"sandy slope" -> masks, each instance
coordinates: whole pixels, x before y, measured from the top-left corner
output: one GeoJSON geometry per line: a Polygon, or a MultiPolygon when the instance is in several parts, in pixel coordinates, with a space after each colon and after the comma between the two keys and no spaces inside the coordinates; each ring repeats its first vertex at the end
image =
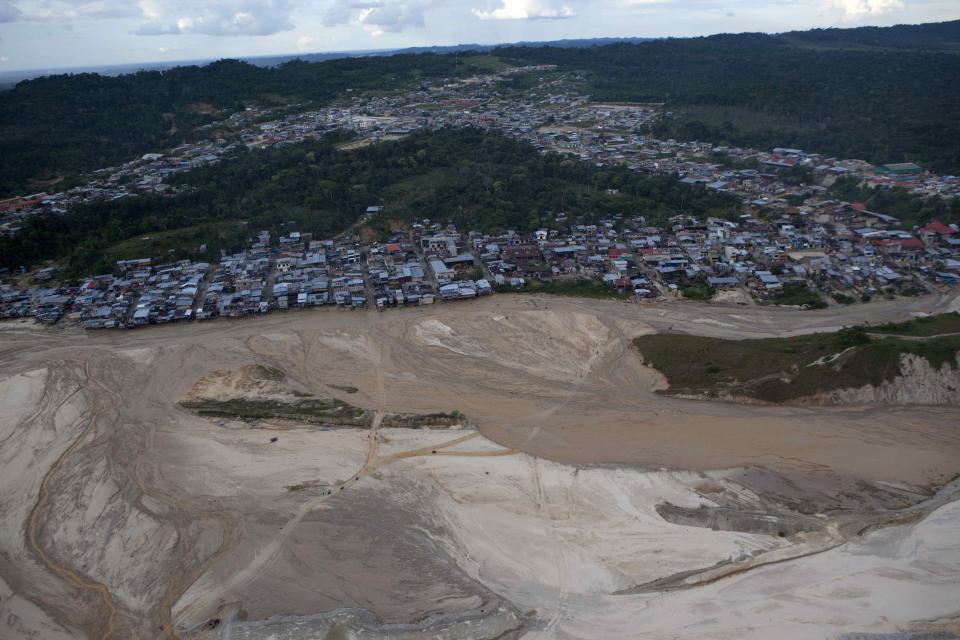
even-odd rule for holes
{"type": "Polygon", "coordinates": [[[656,504],[719,507],[718,496],[737,496],[740,508],[769,508],[764,499],[817,512],[901,508],[960,472],[960,409],[948,407],[759,407],[677,400],[652,393],[659,380],[629,347],[632,336],[668,328],[719,337],[769,336],[830,329],[863,321],[903,319],[911,311],[949,308],[955,300],[930,298],[816,312],[687,304],[651,307],[605,302],[500,296],[487,300],[378,314],[319,311],[103,335],[0,324],[0,578],[0,637],[185,637],[341,637],[363,628],[367,637],[496,637],[510,633],[541,637],[772,637],[832,637],[840,631],[904,629],[918,620],[957,616],[960,525],[954,501],[915,521],[858,538],[839,533],[803,539],[672,524],[659,517],[656,504]],[[258,424],[198,418],[176,404],[191,393],[270,394],[274,386],[234,384],[251,363],[286,371],[289,387],[378,411],[373,430],[328,430],[308,425],[258,424]],[[755,562],[798,551],[831,549],[680,591],[613,596],[618,591],[728,561],[755,562]],[[481,432],[378,429],[384,411],[420,413],[462,411],[481,432]],[[202,625],[214,616],[224,621],[213,630],[202,625]]]}

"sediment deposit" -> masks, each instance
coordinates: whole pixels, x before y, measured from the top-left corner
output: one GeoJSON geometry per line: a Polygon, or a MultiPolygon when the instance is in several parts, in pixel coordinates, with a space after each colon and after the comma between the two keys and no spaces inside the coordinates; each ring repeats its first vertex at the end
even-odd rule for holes
{"type": "MultiPolygon", "coordinates": [[[[843,633],[956,632],[960,591],[960,507],[951,481],[960,471],[960,409],[948,406],[750,406],[669,398],[654,392],[663,382],[630,347],[631,338],[654,331],[681,331],[720,337],[790,335],[858,323],[857,308],[817,312],[688,304],[655,307],[535,297],[496,296],[482,301],[376,314],[325,311],[97,334],[11,323],[0,327],[0,636],[14,638],[663,638],[833,638],[843,633]],[[359,425],[203,414],[184,400],[300,402],[307,397],[356,408],[369,418],[359,425]],[[445,416],[428,430],[413,428],[395,416],[445,416]]],[[[901,320],[912,310],[948,309],[954,300],[921,298],[910,306],[869,305],[872,320],[901,320]]]]}

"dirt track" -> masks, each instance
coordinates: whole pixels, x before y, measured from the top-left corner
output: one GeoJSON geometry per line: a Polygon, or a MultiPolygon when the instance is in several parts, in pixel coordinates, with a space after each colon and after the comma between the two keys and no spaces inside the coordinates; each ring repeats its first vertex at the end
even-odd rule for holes
{"type": "MultiPolygon", "coordinates": [[[[594,542],[576,541],[573,530],[546,526],[542,543],[558,582],[533,588],[490,553],[480,532],[487,516],[471,515],[476,496],[464,503],[451,472],[477,473],[475,491],[501,492],[522,485],[534,502],[520,509],[536,528],[590,511],[579,501],[555,503],[566,465],[628,465],[630,472],[595,470],[597,475],[630,473],[626,486],[662,486],[644,499],[691,500],[700,474],[747,467],[769,469],[816,503],[860,491],[862,506],[890,499],[858,488],[864,481],[917,490],[942,484],[960,472],[960,409],[948,407],[766,407],[684,401],[654,394],[659,379],[630,348],[630,338],[652,331],[674,330],[719,337],[761,337],[833,329],[853,323],[904,320],[911,311],[947,310],[956,300],[928,298],[812,312],[689,304],[644,307],[619,303],[498,295],[488,300],[379,314],[323,311],[104,334],[10,324],[0,325],[0,397],[8,408],[0,419],[0,462],[17,461],[1,472],[0,515],[14,523],[0,530],[0,575],[16,594],[40,606],[44,614],[18,615],[22,629],[56,628],[63,637],[184,637],[214,616],[233,620],[215,633],[252,634],[239,617],[307,616],[309,624],[334,624],[308,616],[346,607],[367,610],[387,625],[422,621],[434,614],[457,638],[456,616],[472,610],[492,634],[519,629],[518,611],[553,606],[537,634],[552,638],[566,625],[563,612],[588,593],[579,576],[587,572],[606,593],[724,560],[724,554],[770,550],[781,543],[751,534],[702,531],[684,536],[651,513],[637,522],[678,540],[652,568],[643,566],[643,546],[618,559],[592,549],[624,523],[604,511],[592,516],[614,528],[594,542]],[[255,363],[279,367],[296,387],[378,411],[374,429],[365,431],[290,428],[274,446],[264,432],[246,425],[196,418],[175,404],[204,373],[255,363]],[[417,413],[461,411],[478,425],[483,436],[440,432],[385,432],[377,427],[384,411],[417,413]]],[[[532,549],[519,563],[541,561],[532,549]]],[[[741,485],[766,490],[762,482],[741,485]]]]}

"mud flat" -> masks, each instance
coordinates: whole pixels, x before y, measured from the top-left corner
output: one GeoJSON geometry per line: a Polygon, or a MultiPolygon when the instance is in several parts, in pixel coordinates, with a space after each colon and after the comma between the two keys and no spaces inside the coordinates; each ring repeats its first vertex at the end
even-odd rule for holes
{"type": "Polygon", "coordinates": [[[663,638],[828,638],[861,633],[959,632],[960,502],[939,490],[960,472],[960,408],[946,406],[752,406],[668,398],[654,392],[663,381],[631,347],[632,338],[654,332],[678,331],[716,337],[774,337],[829,330],[860,322],[865,308],[873,321],[905,320],[911,311],[945,310],[957,305],[953,298],[919,298],[904,306],[879,304],[818,312],[689,304],[643,307],[613,302],[498,296],[481,301],[375,314],[325,311],[102,334],[0,325],[0,637],[155,638],[663,638]],[[306,398],[324,402],[313,416],[212,414],[188,402],[299,403],[306,398]]]}

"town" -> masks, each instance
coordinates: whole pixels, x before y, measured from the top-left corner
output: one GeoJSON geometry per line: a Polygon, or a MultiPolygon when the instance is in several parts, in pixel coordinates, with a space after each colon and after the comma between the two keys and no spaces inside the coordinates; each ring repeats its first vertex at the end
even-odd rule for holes
{"type": "Polygon", "coordinates": [[[854,178],[860,185],[877,189],[900,187],[918,195],[956,198],[960,193],[960,179],[934,175],[913,164],[874,165],[785,147],[766,151],[652,138],[646,126],[674,115],[655,104],[596,104],[576,92],[576,79],[547,66],[512,68],[464,80],[424,83],[413,91],[386,96],[354,97],[323,109],[303,110],[299,104],[277,109],[248,108],[208,124],[209,139],[96,172],[92,181],[56,194],[33,194],[0,202],[0,233],[13,237],[27,216],[69,215],[71,208],[91,200],[135,197],[146,192],[172,196],[179,189],[166,181],[167,176],[217,162],[241,145],[254,149],[295,144],[341,130],[353,134],[345,149],[400,138],[422,128],[473,127],[495,130],[532,145],[544,153],[559,153],[595,165],[621,164],[636,172],[676,176],[689,187],[732,194],[743,203],[739,219],[698,219],[679,213],[658,227],[626,211],[594,225],[556,211],[552,227],[525,233],[515,230],[493,235],[452,226],[439,211],[433,220],[417,220],[388,239],[366,240],[357,229],[384,211],[374,202],[352,229],[332,239],[291,231],[279,238],[257,230],[242,250],[213,264],[183,260],[170,263],[151,257],[118,261],[112,274],[92,275],[71,287],[58,286],[54,266],[28,274],[0,273],[0,318],[33,318],[48,325],[66,319],[87,328],[131,328],[149,324],[249,315],[327,305],[355,309],[434,304],[489,295],[496,291],[539,290],[546,283],[558,288],[573,283],[595,295],[649,303],[673,299],[710,299],[739,304],[782,304],[810,307],[867,302],[877,296],[914,296],[960,283],[960,229],[936,221],[907,230],[896,217],[867,209],[862,203],[832,200],[827,187],[839,178],[854,178]],[[536,80],[533,90],[512,91],[509,80],[521,76],[536,80]],[[787,179],[798,171],[804,179],[787,179]]]}

